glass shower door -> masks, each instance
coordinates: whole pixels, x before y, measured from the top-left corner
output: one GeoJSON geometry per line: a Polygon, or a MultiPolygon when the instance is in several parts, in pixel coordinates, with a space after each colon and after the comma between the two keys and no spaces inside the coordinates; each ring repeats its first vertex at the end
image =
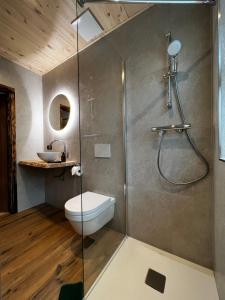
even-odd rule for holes
{"type": "MultiPolygon", "coordinates": [[[[124,120],[123,73],[123,63],[121,58],[106,37],[98,41],[79,53],[79,82],[80,104],[80,124],[81,146],[81,164],[83,172],[82,181],[83,232],[84,276],[85,294],[88,291],[104,268],[124,238],[126,233],[126,210],[125,187],[125,163],[124,140],[125,135],[124,120]],[[91,209],[94,217],[91,220],[88,215],[91,209]]],[[[81,31],[79,37],[83,36],[81,31]]]]}

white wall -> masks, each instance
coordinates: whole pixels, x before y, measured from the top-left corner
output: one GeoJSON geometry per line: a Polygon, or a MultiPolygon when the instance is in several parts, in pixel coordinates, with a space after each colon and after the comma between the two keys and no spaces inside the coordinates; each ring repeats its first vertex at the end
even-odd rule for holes
{"type": "MultiPolygon", "coordinates": [[[[37,158],[36,153],[39,151],[43,151],[43,110],[42,87],[42,80],[41,76],[35,74],[7,60],[0,58],[0,84],[6,85],[15,89],[16,113],[16,133],[17,137],[16,139],[17,161],[37,158]]],[[[18,210],[21,211],[39,204],[45,202],[45,190],[44,171],[25,167],[21,167],[17,165],[17,182],[18,204],[18,210]]]]}
{"type": "MultiPolygon", "coordinates": [[[[77,61],[76,57],[73,57],[43,76],[43,89],[44,111],[44,138],[45,146],[54,139],[58,139],[62,140],[66,143],[69,156],[68,159],[80,162],[79,126],[79,109],[77,81],[77,61]],[[68,124],[63,130],[59,131],[52,130],[51,126],[49,126],[49,118],[48,113],[51,102],[58,94],[62,94],[66,96],[70,103],[70,118],[68,124]]],[[[68,199],[77,195],[80,193],[80,179],[75,176],[72,177],[68,168],[65,176],[66,176],[64,181],[54,177],[58,172],[50,169],[46,174],[46,202],[51,205],[63,208],[65,203],[68,199]]],[[[55,143],[53,147],[55,151],[62,151],[64,146],[60,143],[55,143]]]]}

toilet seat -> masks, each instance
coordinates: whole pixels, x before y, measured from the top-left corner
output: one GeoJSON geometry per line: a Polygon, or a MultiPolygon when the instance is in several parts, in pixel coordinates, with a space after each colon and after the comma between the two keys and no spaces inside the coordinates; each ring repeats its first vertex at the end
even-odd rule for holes
{"type": "Polygon", "coordinates": [[[75,221],[88,221],[93,219],[115,203],[115,198],[98,194],[89,191],[82,194],[82,213],[81,210],[81,195],[79,195],[69,200],[65,203],[65,213],[68,218],[68,219],[72,219],[75,221]]]}

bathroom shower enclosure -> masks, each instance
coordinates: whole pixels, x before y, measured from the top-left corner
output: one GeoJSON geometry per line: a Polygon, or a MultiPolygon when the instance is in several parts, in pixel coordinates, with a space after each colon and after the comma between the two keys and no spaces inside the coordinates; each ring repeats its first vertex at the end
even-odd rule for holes
{"type": "Polygon", "coordinates": [[[175,125],[164,126],[154,127],[152,129],[153,132],[159,132],[160,140],[157,158],[157,165],[159,173],[164,180],[171,184],[178,185],[185,185],[192,184],[199,181],[203,179],[208,175],[209,171],[209,165],[205,157],[201,153],[198,149],[188,131],[191,127],[191,124],[187,124],[180,95],[179,90],[177,78],[178,72],[178,54],[180,53],[182,46],[181,42],[178,40],[172,40],[171,31],[166,34],[168,41],[168,46],[167,50],[168,56],[168,73],[164,74],[164,78],[168,81],[168,98],[167,105],[168,109],[172,109],[173,105],[173,91],[175,96],[177,107],[181,122],[181,124],[175,125]],[[166,133],[173,131],[180,133],[185,133],[187,139],[196,156],[197,155],[204,165],[206,170],[200,177],[194,179],[188,180],[182,182],[178,180],[179,181],[172,180],[166,177],[163,172],[160,165],[161,163],[161,154],[164,137],[166,133]]]}
{"type": "Polygon", "coordinates": [[[8,162],[2,165],[0,180],[5,193],[0,192],[0,198],[11,195],[10,212],[1,216],[0,225],[0,269],[1,299],[8,299],[57,299],[69,290],[72,296],[82,296],[83,290],[87,300],[152,300],[160,298],[176,300],[225,300],[225,240],[224,169],[225,153],[225,79],[224,48],[225,40],[225,3],[213,0],[40,0],[0,0],[0,80],[1,124],[0,135],[9,145],[1,150],[8,162]],[[39,155],[49,163],[37,161],[39,155]],[[58,162],[50,165],[49,159],[58,162]]]}
{"type": "MultiPolygon", "coordinates": [[[[100,273],[93,270],[92,259],[101,261],[103,267],[98,270],[103,271],[118,248],[127,236],[131,237],[208,268],[213,268],[213,237],[212,233],[213,211],[213,180],[211,171],[213,160],[212,83],[211,79],[212,69],[211,5],[194,5],[198,4],[215,4],[215,1],[144,1],[136,17],[78,53],[79,71],[80,123],[81,163],[84,173],[82,180],[82,191],[92,191],[111,196],[116,199],[115,214],[113,220],[92,238],[93,246],[97,242],[101,250],[91,254],[88,248],[84,248],[84,284],[86,294],[90,287],[89,277],[96,278],[100,273]],[[160,132],[160,136],[152,132],[160,132]]],[[[122,0],[121,17],[135,9],[133,5],[122,0]]],[[[93,2],[101,7],[101,1],[79,2],[80,6],[93,2]]],[[[77,28],[79,34],[79,22],[77,28]]]]}

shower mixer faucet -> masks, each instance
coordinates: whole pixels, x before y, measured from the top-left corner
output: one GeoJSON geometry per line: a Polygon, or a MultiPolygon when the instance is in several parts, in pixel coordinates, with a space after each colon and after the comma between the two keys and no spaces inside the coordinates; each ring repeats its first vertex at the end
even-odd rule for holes
{"type": "Polygon", "coordinates": [[[179,133],[181,133],[185,131],[186,130],[191,128],[191,124],[187,123],[189,124],[183,124],[173,125],[175,124],[164,126],[152,127],[152,132],[160,132],[158,133],[164,132],[168,132],[175,131],[179,133]]]}

